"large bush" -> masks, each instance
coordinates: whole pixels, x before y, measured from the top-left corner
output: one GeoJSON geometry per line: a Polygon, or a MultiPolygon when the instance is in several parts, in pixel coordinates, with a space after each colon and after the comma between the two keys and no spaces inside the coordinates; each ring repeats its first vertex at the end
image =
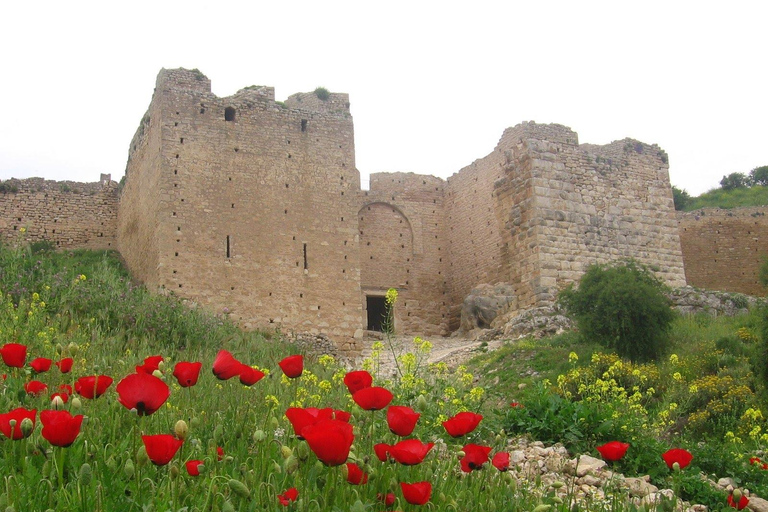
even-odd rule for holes
{"type": "Polygon", "coordinates": [[[583,336],[594,340],[615,351],[622,357],[637,361],[653,360],[662,355],[674,315],[670,301],[664,294],[665,286],[645,267],[633,261],[618,264],[590,266],[582,278],[577,289],[571,285],[560,293],[559,301],[576,322],[583,336]]]}

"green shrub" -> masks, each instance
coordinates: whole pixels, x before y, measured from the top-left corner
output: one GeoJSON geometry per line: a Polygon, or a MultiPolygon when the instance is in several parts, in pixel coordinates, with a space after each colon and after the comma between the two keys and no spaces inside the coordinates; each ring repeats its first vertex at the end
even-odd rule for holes
{"type": "Polygon", "coordinates": [[[665,286],[645,267],[633,261],[629,261],[619,264],[590,266],[580,281],[578,289],[570,286],[561,292],[559,300],[569,314],[576,322],[583,336],[598,342],[611,350],[615,350],[620,356],[635,361],[653,360],[662,355],[671,325],[675,317],[670,301],[664,294],[665,286]]]}
{"type": "Polygon", "coordinates": [[[322,101],[326,101],[328,100],[330,96],[330,92],[324,87],[317,87],[314,91],[314,93],[317,97],[319,99],[322,101]]]}

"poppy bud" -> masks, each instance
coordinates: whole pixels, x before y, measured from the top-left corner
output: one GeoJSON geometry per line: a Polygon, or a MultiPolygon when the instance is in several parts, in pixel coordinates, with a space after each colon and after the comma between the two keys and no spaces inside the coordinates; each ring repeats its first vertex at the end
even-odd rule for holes
{"type": "Polygon", "coordinates": [[[424,411],[428,408],[428,403],[424,395],[419,395],[416,402],[416,410],[423,412],[424,411]]]}
{"type": "Polygon", "coordinates": [[[501,434],[497,434],[495,438],[495,439],[497,443],[502,441],[503,438],[501,434]]]}
{"type": "Polygon", "coordinates": [[[112,455],[107,459],[106,464],[107,468],[112,472],[116,471],[117,465],[115,459],[112,455]]]}
{"type": "Polygon", "coordinates": [[[14,430],[17,425],[17,423],[18,423],[16,419],[10,419],[9,421],[9,425],[12,431],[14,430]]]}
{"type": "Polygon", "coordinates": [[[365,512],[365,507],[361,500],[357,499],[350,509],[350,512],[365,512]]]}
{"type": "Polygon", "coordinates": [[[563,503],[563,499],[558,496],[554,496],[556,497],[552,497],[551,500],[553,503],[558,504],[558,505],[563,503]]]}
{"type": "Polygon", "coordinates": [[[192,417],[190,420],[190,426],[194,429],[199,427],[201,423],[201,420],[197,417],[192,417]]]}
{"type": "Polygon", "coordinates": [[[137,461],[140,467],[142,467],[149,462],[149,457],[145,447],[141,446],[142,447],[138,450],[137,457],[137,461]]]}
{"type": "Polygon", "coordinates": [[[78,474],[78,478],[83,485],[87,486],[91,482],[92,476],[92,468],[88,463],[84,463],[80,468],[78,474]]]}
{"type": "Polygon", "coordinates": [[[170,467],[169,471],[169,475],[172,480],[174,480],[178,477],[180,472],[178,466],[174,464],[170,467]]]}
{"type": "Polygon", "coordinates": [[[503,476],[504,481],[509,484],[515,482],[514,478],[509,472],[505,472],[503,476]]]}
{"type": "Polygon", "coordinates": [[[28,437],[32,432],[34,428],[34,424],[30,418],[26,417],[20,422],[20,428],[22,433],[24,437],[28,437]]]}
{"type": "Polygon", "coordinates": [[[71,409],[75,411],[79,411],[81,409],[82,405],[82,404],[81,400],[77,397],[73,397],[70,402],[71,404],[71,409]]]}
{"type": "Polygon", "coordinates": [[[51,408],[55,410],[61,410],[64,406],[64,402],[60,395],[59,397],[58,395],[52,399],[51,404],[51,408]]]}
{"type": "Polygon", "coordinates": [[[240,481],[234,479],[230,479],[228,483],[231,490],[240,496],[244,498],[250,498],[250,492],[246,485],[240,481]]]}
{"type": "Polygon", "coordinates": [[[437,497],[439,502],[441,503],[445,503],[446,501],[446,495],[442,492],[440,492],[437,497]]]}
{"type": "Polygon", "coordinates": [[[231,502],[231,501],[228,500],[223,503],[222,507],[221,512],[235,512],[235,510],[236,510],[231,502]]]}
{"type": "Polygon", "coordinates": [[[296,451],[299,460],[304,461],[308,459],[310,455],[310,450],[309,446],[305,441],[301,441],[298,446],[296,451]]]}
{"type": "Polygon", "coordinates": [[[460,459],[466,456],[466,453],[462,450],[461,450],[457,453],[457,457],[460,459]]]}
{"type": "Polygon", "coordinates": [[[271,416],[273,417],[270,417],[270,427],[272,430],[276,430],[279,426],[279,422],[275,416],[271,416]]]}
{"type": "Polygon", "coordinates": [[[223,429],[221,425],[220,424],[215,427],[213,434],[213,436],[217,443],[220,443],[221,440],[223,435],[223,429]]]}
{"type": "Polygon", "coordinates": [[[125,464],[124,468],[124,473],[128,479],[134,478],[133,477],[135,472],[135,468],[132,460],[128,459],[125,464]]]}
{"type": "Polygon", "coordinates": [[[185,440],[188,434],[189,429],[187,423],[183,420],[178,420],[174,427],[174,432],[177,438],[182,439],[180,440],[185,440]]]}
{"type": "Polygon", "coordinates": [[[734,489],[732,493],[733,499],[736,503],[737,502],[741,499],[742,495],[743,495],[741,490],[737,488],[738,489],[734,489]]]}
{"type": "Polygon", "coordinates": [[[541,504],[539,505],[533,509],[533,512],[546,512],[548,511],[553,507],[549,504],[541,504]]]}
{"type": "Polygon", "coordinates": [[[673,470],[678,472],[681,470],[681,466],[680,466],[679,462],[674,462],[672,466],[672,468],[673,470]]]}
{"type": "Polygon", "coordinates": [[[265,440],[266,439],[266,435],[264,431],[262,430],[258,430],[254,432],[253,436],[253,440],[256,442],[261,442],[265,440]]]}
{"type": "Polygon", "coordinates": [[[163,375],[161,371],[159,369],[152,371],[152,375],[155,377],[162,379],[163,375]]]}
{"type": "Polygon", "coordinates": [[[282,472],[282,466],[279,464],[275,462],[273,464],[273,471],[279,474],[283,473],[282,472]]]}
{"type": "Polygon", "coordinates": [[[293,453],[291,449],[287,446],[284,445],[280,447],[281,455],[284,459],[287,459],[293,455],[293,453]]]}
{"type": "Polygon", "coordinates": [[[564,482],[560,481],[556,481],[551,484],[551,487],[555,489],[559,489],[563,487],[565,485],[564,482]]]}
{"type": "Polygon", "coordinates": [[[162,359],[158,364],[158,369],[162,371],[164,369],[165,363],[162,359]]]}
{"type": "Polygon", "coordinates": [[[291,474],[297,470],[299,466],[298,460],[295,456],[291,455],[285,460],[284,465],[285,472],[288,474],[291,474]]]}
{"type": "Polygon", "coordinates": [[[79,350],[79,346],[76,343],[72,342],[67,346],[67,350],[69,354],[73,357],[77,354],[79,350]]]}

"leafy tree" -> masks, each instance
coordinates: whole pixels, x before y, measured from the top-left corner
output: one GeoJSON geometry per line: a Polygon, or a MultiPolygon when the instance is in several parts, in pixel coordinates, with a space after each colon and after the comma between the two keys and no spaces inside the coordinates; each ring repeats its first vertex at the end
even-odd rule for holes
{"type": "Polygon", "coordinates": [[[685,189],[681,189],[675,186],[672,186],[673,197],[675,210],[679,210],[680,211],[684,210],[691,200],[691,196],[689,194],[685,189]]]}
{"type": "Polygon", "coordinates": [[[559,302],[575,320],[583,337],[590,338],[617,352],[619,356],[635,361],[653,360],[663,355],[671,324],[675,317],[670,301],[664,294],[666,287],[647,268],[631,260],[618,264],[591,265],[581,279],[578,288],[571,285],[560,293],[559,302]]]}
{"type": "Polygon", "coordinates": [[[768,166],[763,166],[755,168],[751,172],[750,170],[749,179],[752,185],[761,186],[768,186],[768,166]]]}
{"type": "Polygon", "coordinates": [[[735,172],[723,177],[720,182],[721,188],[724,190],[732,190],[738,188],[744,188],[748,186],[749,180],[744,173],[735,172]]]}

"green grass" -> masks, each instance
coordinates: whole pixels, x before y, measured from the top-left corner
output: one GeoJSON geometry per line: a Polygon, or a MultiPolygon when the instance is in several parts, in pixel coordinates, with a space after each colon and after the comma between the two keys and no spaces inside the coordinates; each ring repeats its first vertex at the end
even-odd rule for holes
{"type": "MultiPolygon", "coordinates": [[[[764,314],[756,311],[738,318],[680,317],[673,324],[669,352],[676,356],[638,367],[601,352],[601,347],[572,332],[540,340],[526,339],[507,343],[498,350],[479,354],[462,370],[424,363],[430,346],[422,342],[400,360],[403,378],[373,380],[394,393],[393,404],[410,406],[422,414],[412,437],[438,444],[422,464],[411,466],[379,462],[371,448],[376,442],[396,443],[386,424],[386,411],[362,411],[341,383],[347,370],[328,357],[306,354],[304,374],[296,380],[283,377],[277,363],[297,349],[278,337],[240,330],[224,318],[188,308],[175,298],[152,295],[132,281],[115,253],[33,251],[28,247],[0,247],[0,333],[4,343],[17,342],[28,346],[28,357],[75,358],[71,375],[53,371],[35,375],[30,368],[3,368],[8,376],[0,390],[0,414],[20,406],[39,411],[50,408],[50,391],[88,375],[110,375],[116,380],[104,397],[95,400],[71,399],[65,408],[87,417],[77,440],[68,448],[52,447],[42,434],[39,420],[27,440],[0,440],[1,506],[21,510],[298,510],[381,510],[376,494],[394,492],[397,510],[411,511],[425,509],[406,503],[398,483],[428,481],[434,486],[428,509],[442,511],[501,510],[524,512],[545,504],[557,512],[573,510],[575,494],[557,494],[539,478],[501,473],[486,463],[484,470],[462,475],[456,460],[467,442],[488,446],[492,455],[508,448],[510,436],[525,435],[550,443],[563,442],[574,456],[585,452],[597,456],[595,446],[615,439],[631,444],[626,457],[611,467],[629,476],[649,475],[657,487],[675,487],[686,499],[722,510],[725,495],[699,484],[699,472],[733,478],[758,494],[768,496],[768,472],[749,464],[749,457],[763,454],[768,423],[753,411],[766,410],[762,327],[764,314]],[[342,467],[325,467],[294,433],[284,413],[288,407],[331,407],[351,412],[355,438],[350,458],[370,475],[367,485],[348,485],[342,467]],[[159,377],[170,386],[170,399],[153,415],[140,418],[117,402],[116,384],[151,354],[166,358],[159,377]],[[180,419],[188,423],[189,434],[180,451],[166,467],[147,463],[139,434],[169,434],[180,419]],[[250,388],[235,379],[220,381],[211,374],[211,364],[219,350],[228,349],[238,359],[269,374],[250,388]],[[441,422],[463,409],[481,412],[486,417],[475,431],[461,439],[448,438],[441,422]],[[677,478],[662,463],[659,453],[675,445],[694,452],[694,463],[677,478]],[[181,389],[171,374],[176,361],[202,361],[203,369],[197,386],[181,389]],[[49,385],[49,393],[38,397],[26,394],[22,386],[34,378],[49,385]],[[293,486],[299,490],[299,499],[287,508],[279,504],[277,496],[293,486]],[[183,463],[191,459],[205,461],[200,477],[188,476],[183,463]],[[703,411],[715,414],[707,421],[695,420],[703,411]],[[512,401],[523,403],[523,408],[508,407],[512,401]],[[217,447],[226,455],[218,461],[217,447]]],[[[580,510],[635,510],[622,491],[609,491],[606,501],[580,503],[580,510]]]]}
{"type": "Polygon", "coordinates": [[[728,209],[742,207],[763,206],[768,205],[768,187],[762,186],[752,186],[754,187],[731,189],[733,190],[714,189],[691,199],[685,208],[685,211],[691,211],[703,208],[717,208],[728,209]]]}

